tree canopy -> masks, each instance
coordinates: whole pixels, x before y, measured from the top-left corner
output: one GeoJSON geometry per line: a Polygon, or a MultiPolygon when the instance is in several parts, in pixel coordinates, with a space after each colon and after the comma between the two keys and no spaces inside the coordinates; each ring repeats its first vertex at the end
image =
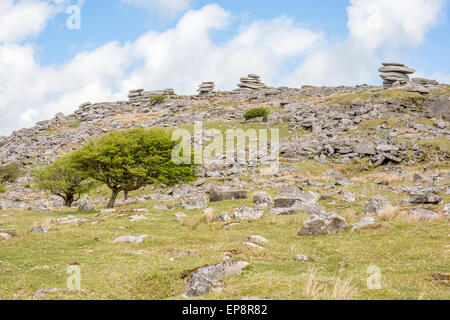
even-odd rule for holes
{"type": "Polygon", "coordinates": [[[112,132],[90,142],[84,147],[73,154],[74,163],[78,170],[85,172],[88,176],[107,185],[113,191],[106,208],[112,208],[119,192],[136,190],[146,185],[157,184],[163,184],[170,185],[193,180],[196,176],[192,165],[175,165],[171,158],[173,149],[179,142],[171,140],[171,136],[169,132],[163,129],[151,129],[147,130],[140,128],[128,130],[112,132]]]}
{"type": "Polygon", "coordinates": [[[83,194],[87,193],[97,186],[97,182],[93,181],[86,173],[79,170],[75,167],[71,156],[69,155],[58,159],[41,170],[37,169],[33,170],[33,174],[37,188],[48,191],[53,194],[59,196],[64,199],[64,205],[70,207],[74,201],[78,200],[83,194]]]}

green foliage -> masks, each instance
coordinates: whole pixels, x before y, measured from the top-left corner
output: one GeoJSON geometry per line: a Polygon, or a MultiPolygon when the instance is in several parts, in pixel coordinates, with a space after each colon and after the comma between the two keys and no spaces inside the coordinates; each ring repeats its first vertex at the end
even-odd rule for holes
{"type": "Polygon", "coordinates": [[[155,96],[151,98],[150,99],[150,103],[152,104],[156,104],[161,102],[168,98],[168,95],[157,95],[159,96],[155,96]]]}
{"type": "Polygon", "coordinates": [[[122,131],[117,131],[104,135],[98,140],[89,142],[86,146],[73,155],[78,168],[96,180],[105,183],[113,192],[107,207],[112,208],[119,191],[131,191],[136,190],[146,185],[157,184],[171,185],[185,181],[192,181],[196,176],[192,165],[175,165],[172,161],[172,151],[179,142],[171,140],[171,136],[169,132],[163,129],[153,129],[147,130],[141,128],[122,131]]]}
{"type": "Polygon", "coordinates": [[[0,166],[0,185],[3,185],[7,183],[13,183],[16,181],[20,174],[20,165],[15,163],[4,166],[0,166]]]}
{"type": "Polygon", "coordinates": [[[76,120],[71,122],[67,125],[71,128],[77,128],[81,125],[81,121],[80,120],[76,120]]]}
{"type": "Polygon", "coordinates": [[[87,193],[97,186],[98,184],[89,178],[87,174],[76,169],[71,156],[65,156],[48,165],[42,170],[37,169],[32,172],[38,189],[45,190],[55,195],[62,197],[66,206],[70,207],[74,201],[78,200],[83,194],[87,193]]]}
{"type": "Polygon", "coordinates": [[[6,188],[5,188],[2,186],[0,186],[0,194],[3,193],[5,193],[7,191],[6,188]]]}
{"type": "Polygon", "coordinates": [[[260,118],[262,117],[264,118],[268,116],[269,115],[269,111],[265,108],[255,108],[248,111],[244,114],[244,117],[246,121],[256,118],[260,118]]]}

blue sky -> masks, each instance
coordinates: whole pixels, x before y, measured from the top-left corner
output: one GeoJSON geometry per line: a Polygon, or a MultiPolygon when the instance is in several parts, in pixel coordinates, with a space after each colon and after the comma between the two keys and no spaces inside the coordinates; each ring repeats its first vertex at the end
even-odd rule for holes
{"type": "Polygon", "coordinates": [[[187,0],[0,0],[0,110],[4,116],[0,119],[0,134],[6,134],[44,119],[51,118],[56,112],[71,113],[83,102],[125,99],[128,90],[140,87],[147,89],[173,88],[180,94],[194,94],[199,82],[215,80],[218,89],[233,90],[239,78],[248,73],[259,73],[266,84],[277,86],[285,85],[298,87],[304,84],[331,85],[382,84],[376,69],[385,60],[402,62],[417,69],[416,75],[437,79],[442,82],[450,82],[450,42],[448,38],[450,26],[447,20],[448,0],[330,0],[314,1],[285,0],[273,1],[237,0],[215,1],[187,0]],[[81,30],[69,30],[66,25],[69,15],[65,9],[75,4],[81,9],[81,30]]]}

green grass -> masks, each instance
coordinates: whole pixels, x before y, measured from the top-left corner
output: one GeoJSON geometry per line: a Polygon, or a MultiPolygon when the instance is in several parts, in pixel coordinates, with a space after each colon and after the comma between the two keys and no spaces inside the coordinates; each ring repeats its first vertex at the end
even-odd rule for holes
{"type": "MultiPolygon", "coordinates": [[[[70,211],[41,214],[28,212],[10,213],[11,217],[0,217],[0,228],[15,226],[14,239],[0,242],[0,277],[0,291],[3,299],[27,299],[38,290],[44,288],[65,288],[67,279],[66,268],[73,262],[78,262],[82,273],[82,288],[90,290],[92,294],[63,292],[48,294],[44,299],[176,299],[186,288],[182,274],[199,266],[220,262],[225,251],[235,251],[233,259],[244,260],[251,263],[253,267],[241,276],[227,278],[224,291],[203,296],[198,299],[239,299],[245,296],[265,296],[276,299],[305,299],[306,274],[313,265],[293,261],[293,255],[300,253],[310,256],[316,260],[314,266],[317,278],[323,286],[316,298],[328,298],[337,277],[343,278],[352,277],[352,299],[416,299],[423,294],[425,299],[450,299],[448,284],[431,281],[432,273],[448,273],[448,249],[444,246],[448,233],[448,224],[444,222],[416,223],[404,221],[382,222],[382,228],[354,233],[347,231],[336,235],[298,238],[295,233],[307,216],[274,217],[267,215],[260,221],[244,223],[224,230],[221,223],[207,223],[201,220],[200,210],[188,211],[177,208],[171,211],[158,211],[151,208],[160,202],[150,201],[143,204],[130,206],[149,208],[148,220],[131,223],[128,217],[117,217],[117,214],[78,213],[70,211]],[[99,222],[95,224],[85,223],[79,226],[50,223],[51,229],[48,234],[29,234],[33,227],[69,214],[99,222]],[[366,286],[367,269],[371,264],[381,267],[383,278],[383,290],[368,290],[366,286]],[[246,236],[258,234],[270,240],[265,251],[257,251],[246,248],[241,242],[246,236]],[[113,244],[109,242],[122,235],[134,235],[145,234],[150,236],[143,244],[113,244]],[[182,258],[173,256],[173,250],[199,251],[198,255],[188,256],[182,258]],[[173,212],[184,211],[190,216],[184,220],[173,218],[173,212]],[[340,262],[346,262],[349,266],[341,270],[340,262]],[[129,254],[133,251],[142,253],[138,255],[129,254]]],[[[234,209],[242,205],[251,205],[251,199],[235,201],[228,201],[212,204],[218,214],[225,211],[232,215],[234,209]]],[[[354,216],[350,222],[354,222],[362,217],[354,216]]]]}
{"type": "Polygon", "coordinates": [[[336,104],[340,104],[347,101],[350,102],[354,100],[359,98],[363,101],[373,101],[379,99],[401,99],[401,100],[405,99],[424,98],[420,94],[408,92],[402,89],[389,89],[385,90],[377,91],[379,90],[361,91],[352,94],[344,95],[339,96],[332,99],[329,103],[329,105],[336,104]]]}

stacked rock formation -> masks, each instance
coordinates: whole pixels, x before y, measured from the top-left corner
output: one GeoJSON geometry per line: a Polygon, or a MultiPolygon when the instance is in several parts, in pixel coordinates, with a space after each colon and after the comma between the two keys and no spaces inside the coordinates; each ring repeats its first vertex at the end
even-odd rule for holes
{"type": "Polygon", "coordinates": [[[199,87],[199,89],[197,90],[199,93],[199,95],[206,95],[213,92],[215,87],[215,83],[213,82],[203,82],[199,87]]]}
{"type": "Polygon", "coordinates": [[[260,77],[260,76],[254,74],[250,74],[246,77],[244,77],[239,80],[241,81],[238,85],[239,89],[237,90],[242,91],[250,91],[264,89],[268,87],[265,84],[261,82],[260,77]]]}
{"type": "Polygon", "coordinates": [[[410,81],[409,74],[415,73],[415,70],[404,65],[399,63],[383,63],[383,67],[379,69],[380,76],[384,81],[383,83],[385,88],[390,88],[396,86],[404,85],[410,81]]]}
{"type": "Polygon", "coordinates": [[[169,89],[158,90],[150,91],[144,91],[144,89],[138,89],[130,90],[128,97],[131,100],[147,99],[150,98],[157,96],[164,95],[174,95],[175,93],[174,89],[169,88],[169,89]]]}

